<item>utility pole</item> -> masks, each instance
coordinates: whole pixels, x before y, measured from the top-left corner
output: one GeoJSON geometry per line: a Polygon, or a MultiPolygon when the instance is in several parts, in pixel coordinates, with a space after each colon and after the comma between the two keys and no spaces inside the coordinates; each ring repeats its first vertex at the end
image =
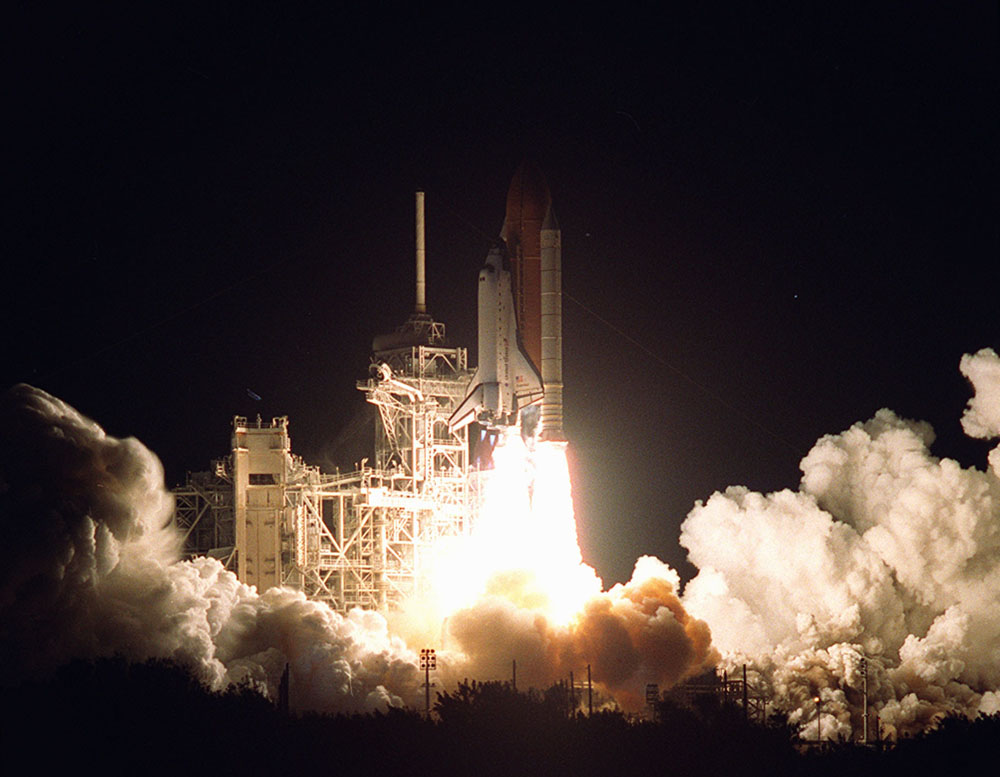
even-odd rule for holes
{"type": "Polygon", "coordinates": [[[591,666],[589,663],[587,666],[587,677],[588,699],[588,716],[592,716],[593,712],[592,693],[591,670],[591,666]]]}
{"type": "Polygon", "coordinates": [[[517,670],[516,659],[512,659],[512,687],[515,694],[517,690],[517,670]]]}
{"type": "Polygon", "coordinates": [[[864,706],[863,711],[863,744],[868,745],[868,717],[869,713],[868,706],[868,664],[866,656],[861,658],[861,667],[863,674],[863,702],[864,706]]]}
{"type": "Polygon", "coordinates": [[[436,670],[436,651],[433,649],[425,649],[420,650],[420,667],[425,673],[425,681],[424,685],[425,691],[425,714],[429,719],[430,707],[430,689],[432,686],[429,679],[429,674],[431,670],[436,670]]]}
{"type": "Polygon", "coordinates": [[[569,673],[570,695],[570,718],[575,717],[576,707],[575,690],[574,675],[571,669],[569,673]]]}
{"type": "Polygon", "coordinates": [[[748,701],[747,678],[747,668],[745,662],[742,666],[742,693],[743,713],[744,723],[748,723],[748,701]]]}

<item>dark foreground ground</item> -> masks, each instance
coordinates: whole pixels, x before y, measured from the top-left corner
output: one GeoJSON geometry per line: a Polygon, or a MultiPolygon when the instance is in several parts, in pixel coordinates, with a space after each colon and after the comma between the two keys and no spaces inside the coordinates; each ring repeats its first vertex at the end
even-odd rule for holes
{"type": "Polygon", "coordinates": [[[882,750],[832,743],[822,751],[798,752],[789,729],[780,723],[763,726],[743,723],[738,710],[715,706],[697,711],[664,706],[658,723],[631,723],[621,714],[605,713],[569,720],[556,692],[518,693],[499,683],[465,684],[453,693],[438,696],[434,721],[410,711],[351,717],[285,714],[248,689],[210,694],[182,669],[162,661],[130,666],[119,659],[69,665],[51,680],[0,691],[0,755],[4,763],[42,774],[89,772],[105,775],[295,774],[436,775],[610,775],[629,774],[726,775],[900,775],[960,773],[996,760],[1000,742],[1000,715],[971,720],[948,718],[924,735],[882,750]]]}

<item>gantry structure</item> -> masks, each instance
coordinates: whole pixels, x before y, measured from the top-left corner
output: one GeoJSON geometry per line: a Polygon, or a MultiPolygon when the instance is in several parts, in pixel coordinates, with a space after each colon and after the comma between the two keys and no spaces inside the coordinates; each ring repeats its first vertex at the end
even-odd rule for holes
{"type": "Polygon", "coordinates": [[[369,377],[357,386],[377,409],[374,460],[349,473],[325,474],[291,453],[287,417],[250,421],[237,415],[233,421],[231,455],[214,462],[211,472],[190,473],[184,486],[175,489],[175,522],[184,535],[186,554],[217,557],[243,581],[261,591],[277,585],[294,587],[344,613],[355,607],[390,610],[428,585],[427,566],[435,547],[443,538],[467,535],[475,516],[477,500],[475,472],[470,472],[467,428],[451,431],[447,419],[463,397],[469,380],[466,349],[446,345],[444,325],[416,313],[396,333],[376,339],[369,377]]]}
{"type": "Polygon", "coordinates": [[[414,312],[395,332],[375,338],[368,378],[356,385],[377,409],[373,463],[363,460],[353,472],[325,474],[291,453],[287,416],[255,421],[234,417],[230,456],[214,461],[209,472],[189,473],[185,484],[175,489],[175,523],[183,534],[185,554],[215,556],[243,581],[262,592],[274,586],[294,587],[342,612],[358,607],[390,611],[428,585],[431,555],[445,538],[467,535],[474,521],[478,503],[476,467],[470,467],[468,427],[452,431],[447,420],[464,397],[470,378],[466,348],[448,346],[444,325],[426,313],[425,296],[423,191],[416,194],[416,296],[414,312]]]}

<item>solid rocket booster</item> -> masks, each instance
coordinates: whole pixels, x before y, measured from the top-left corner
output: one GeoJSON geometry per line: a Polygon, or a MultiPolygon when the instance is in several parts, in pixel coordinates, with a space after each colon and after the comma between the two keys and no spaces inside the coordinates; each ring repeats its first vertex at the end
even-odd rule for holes
{"type": "Polygon", "coordinates": [[[562,401],[561,234],[551,203],[551,196],[543,174],[535,164],[526,160],[517,168],[508,192],[505,221],[500,235],[507,244],[513,277],[517,323],[527,355],[540,370],[544,395],[541,403],[540,440],[564,440],[562,401]]]}

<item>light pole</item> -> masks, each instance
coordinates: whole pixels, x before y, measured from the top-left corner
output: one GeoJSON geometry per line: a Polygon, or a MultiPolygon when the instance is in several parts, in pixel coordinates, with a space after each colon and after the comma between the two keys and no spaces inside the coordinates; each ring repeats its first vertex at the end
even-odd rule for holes
{"type": "Polygon", "coordinates": [[[425,672],[425,714],[429,719],[430,703],[430,689],[432,686],[429,679],[429,674],[431,670],[436,670],[436,653],[434,649],[425,649],[420,650],[420,669],[425,672]]]}
{"type": "Polygon", "coordinates": [[[817,720],[817,745],[819,745],[821,738],[821,699],[819,695],[816,695],[813,700],[816,704],[817,720]]]}

